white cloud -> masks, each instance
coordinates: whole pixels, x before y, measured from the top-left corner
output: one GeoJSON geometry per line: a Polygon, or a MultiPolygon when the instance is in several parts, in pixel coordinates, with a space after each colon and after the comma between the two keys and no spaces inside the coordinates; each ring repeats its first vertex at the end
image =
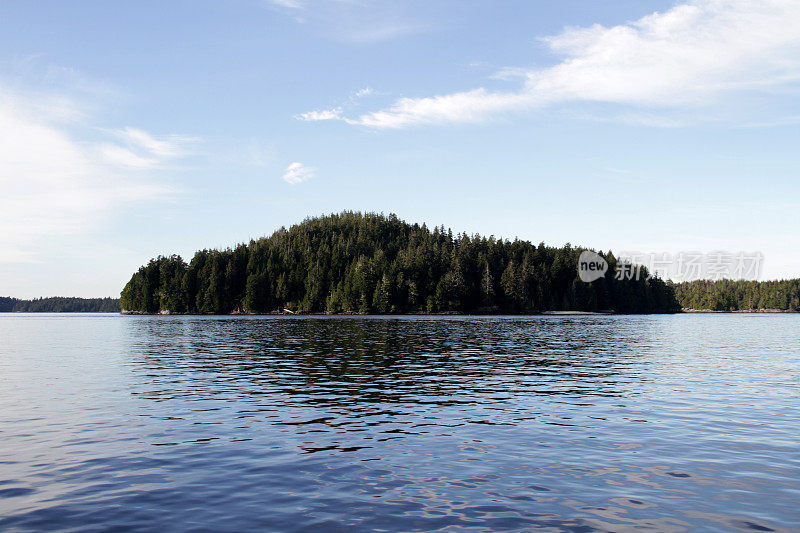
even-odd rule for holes
{"type": "Polygon", "coordinates": [[[354,96],[356,99],[375,94],[375,91],[370,87],[366,87],[357,91],[354,96]]]}
{"type": "Polygon", "coordinates": [[[293,118],[303,121],[315,121],[338,120],[344,120],[344,108],[351,109],[360,104],[360,100],[373,95],[380,94],[371,87],[364,87],[351,95],[340,105],[329,109],[321,110],[315,110],[299,114],[293,118]]]}
{"type": "Polygon", "coordinates": [[[84,115],[68,111],[82,107],[62,98],[33,98],[0,91],[0,217],[0,262],[24,262],[38,260],[34,251],[43,239],[90,231],[114,212],[133,202],[163,198],[174,192],[170,188],[157,182],[145,171],[181,154],[180,143],[161,141],[140,130],[125,129],[99,141],[76,140],[76,134],[80,132],[96,135],[98,130],[87,123],[84,115]],[[112,141],[121,135],[130,137],[123,146],[112,141]]]}
{"type": "Polygon", "coordinates": [[[292,162],[285,170],[282,176],[283,180],[290,184],[299,184],[316,176],[316,168],[308,167],[298,162],[292,162]]]}
{"type": "Polygon", "coordinates": [[[105,142],[97,144],[97,148],[100,155],[109,163],[126,167],[142,169],[151,169],[159,167],[168,160],[188,155],[187,146],[198,141],[196,138],[184,136],[172,135],[161,138],[157,138],[140,129],[129,127],[117,130],[108,131],[124,145],[105,142]]]}
{"type": "Polygon", "coordinates": [[[305,5],[301,2],[296,0],[267,0],[269,4],[271,4],[278,7],[292,9],[303,9],[305,5]]]}
{"type": "MultiPolygon", "coordinates": [[[[372,0],[264,0],[264,4],[285,13],[298,23],[306,25],[310,30],[326,37],[355,44],[367,44],[394,39],[430,30],[430,25],[419,21],[409,16],[409,6],[402,2],[383,2],[372,0]]],[[[435,18],[428,15],[428,19],[435,18]]]]}
{"type": "Polygon", "coordinates": [[[357,119],[343,119],[348,123],[380,128],[400,128],[414,125],[462,122],[479,122],[497,113],[533,107],[531,96],[524,93],[510,93],[490,92],[483,88],[470,91],[424,98],[402,98],[398,100],[387,109],[362,115],[357,119]]]}
{"type": "Polygon", "coordinates": [[[158,159],[154,157],[148,157],[137,153],[123,146],[111,143],[101,143],[96,147],[99,154],[106,163],[123,167],[127,167],[141,169],[147,169],[155,167],[158,163],[158,159]]]}
{"type": "Polygon", "coordinates": [[[385,109],[343,121],[378,128],[398,128],[426,124],[477,122],[491,119],[505,113],[524,111],[566,101],[602,102],[653,108],[674,107],[694,107],[712,103],[722,96],[737,91],[770,89],[797,81],[800,77],[800,4],[797,0],[696,0],[660,13],[654,13],[636,21],[612,27],[597,25],[585,28],[568,28],[558,35],[541,39],[551,50],[564,58],[560,63],[545,69],[506,69],[495,75],[499,78],[523,77],[525,83],[519,91],[491,91],[484,88],[424,98],[401,98],[385,109]]]}
{"type": "Polygon", "coordinates": [[[299,114],[294,118],[304,121],[313,121],[336,120],[342,117],[342,107],[336,107],[336,108],[325,110],[312,111],[299,114]]]}
{"type": "Polygon", "coordinates": [[[415,34],[422,33],[430,29],[429,25],[413,21],[403,22],[380,21],[372,19],[367,19],[363,23],[343,25],[339,33],[341,39],[358,44],[366,44],[395,39],[415,34]]]}
{"type": "Polygon", "coordinates": [[[156,138],[146,132],[135,128],[127,127],[120,130],[114,130],[113,133],[128,145],[137,148],[157,157],[164,158],[178,157],[186,155],[186,146],[191,143],[196,142],[198,139],[191,137],[172,135],[161,138],[156,138]]]}

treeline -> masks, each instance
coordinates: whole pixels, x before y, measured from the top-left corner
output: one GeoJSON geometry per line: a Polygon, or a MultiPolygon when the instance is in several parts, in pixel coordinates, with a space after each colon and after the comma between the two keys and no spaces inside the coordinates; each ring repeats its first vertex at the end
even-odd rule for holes
{"type": "Polygon", "coordinates": [[[577,260],[582,249],[568,245],[558,248],[517,240],[513,241],[454,233],[441,227],[430,230],[424,225],[406,223],[393,216],[345,212],[334,215],[309,219],[288,229],[282,228],[270,236],[226,250],[204,250],[197,252],[188,264],[179,256],[154,258],[134,274],[121,293],[121,306],[124,311],[150,313],[162,312],[213,314],[242,313],[264,313],[287,310],[298,312],[401,313],[426,312],[524,313],[556,310],[599,311],[611,310],[624,313],[674,312],[680,309],[672,288],[658,279],[614,280],[615,257],[610,253],[602,254],[610,264],[605,277],[587,284],[577,278],[577,260]]]}
{"type": "Polygon", "coordinates": [[[678,300],[683,308],[703,310],[726,311],[743,311],[765,309],[792,311],[800,311],[800,279],[792,279],[776,281],[745,281],[723,280],[715,281],[701,280],[676,284],[675,289],[678,300]]]}
{"type": "Polygon", "coordinates": [[[120,311],[120,300],[108,297],[104,298],[55,297],[40,298],[29,300],[24,300],[8,297],[0,297],[0,312],[107,312],[111,313],[120,311]]]}

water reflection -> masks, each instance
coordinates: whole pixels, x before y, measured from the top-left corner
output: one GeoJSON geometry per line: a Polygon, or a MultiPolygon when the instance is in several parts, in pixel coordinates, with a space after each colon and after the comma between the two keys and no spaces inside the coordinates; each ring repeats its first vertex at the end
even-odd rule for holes
{"type": "Polygon", "coordinates": [[[800,330],[789,317],[769,317],[766,323],[739,317],[441,317],[394,318],[174,317],[77,317],[73,320],[0,322],[6,347],[0,346],[0,371],[21,401],[0,397],[0,434],[9,458],[0,464],[0,528],[84,528],[88,525],[131,529],[297,530],[428,530],[680,531],[709,528],[776,532],[798,527],[797,431],[800,330]]]}
{"type": "Polygon", "coordinates": [[[177,321],[171,320],[142,320],[129,322],[132,352],[139,356],[135,370],[156,378],[148,395],[217,395],[219,387],[232,380],[246,387],[231,392],[235,394],[285,393],[298,402],[320,394],[337,396],[334,401],[430,402],[436,405],[449,405],[459,401],[473,402],[477,394],[484,401],[510,400],[517,395],[560,395],[565,397],[591,395],[622,396],[635,393],[642,379],[636,354],[650,339],[647,323],[635,330],[621,329],[609,321],[483,319],[438,320],[426,319],[306,319],[214,319],[177,321]],[[173,377],[191,372],[197,383],[173,377]],[[186,385],[177,390],[173,386],[177,383],[186,385]]]}

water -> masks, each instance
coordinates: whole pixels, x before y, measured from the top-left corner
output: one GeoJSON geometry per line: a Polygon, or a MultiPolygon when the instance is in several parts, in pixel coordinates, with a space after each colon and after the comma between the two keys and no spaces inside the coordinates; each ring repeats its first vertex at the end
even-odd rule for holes
{"type": "Polygon", "coordinates": [[[0,529],[281,530],[542,530],[567,531],[800,530],[800,315],[741,315],[344,318],[21,315],[0,315],[0,529]]]}

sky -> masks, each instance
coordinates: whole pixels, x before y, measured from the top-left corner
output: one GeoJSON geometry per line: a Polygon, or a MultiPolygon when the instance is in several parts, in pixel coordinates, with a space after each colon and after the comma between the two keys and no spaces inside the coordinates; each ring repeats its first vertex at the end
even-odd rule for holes
{"type": "Polygon", "coordinates": [[[763,253],[763,279],[800,277],[800,3],[795,0],[588,1],[482,1],[260,0],[140,2],[4,2],[0,4],[0,294],[24,298],[44,296],[117,296],[133,272],[154,256],[178,253],[188,260],[197,249],[229,247],[319,215],[348,210],[394,213],[406,221],[448,226],[454,231],[605,250],[656,253],[739,251],[763,253]]]}

